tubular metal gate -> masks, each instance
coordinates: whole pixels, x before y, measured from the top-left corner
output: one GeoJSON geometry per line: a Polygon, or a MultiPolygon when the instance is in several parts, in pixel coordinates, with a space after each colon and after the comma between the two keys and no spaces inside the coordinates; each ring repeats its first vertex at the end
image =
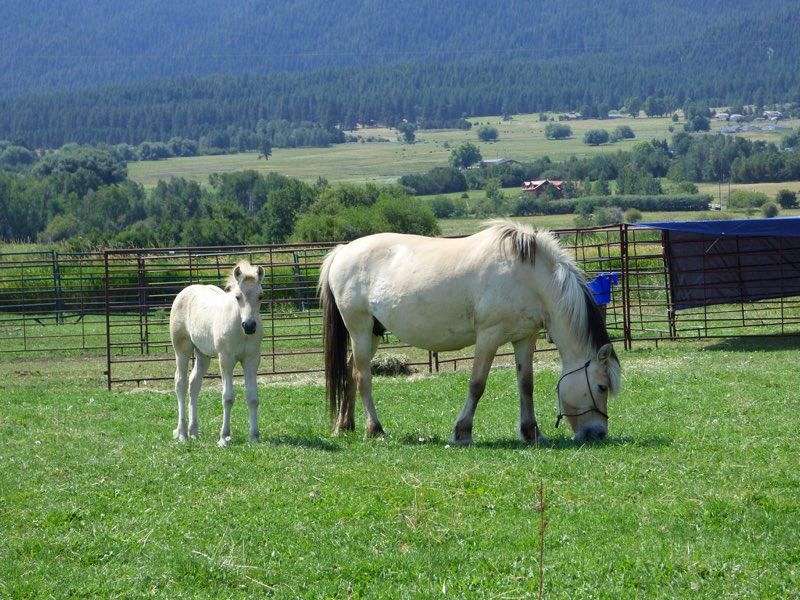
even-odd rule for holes
{"type": "MultiPolygon", "coordinates": [[[[116,250],[91,253],[28,252],[0,254],[0,360],[12,360],[25,355],[56,357],[95,357],[99,368],[104,360],[107,386],[171,380],[174,362],[168,332],[169,307],[177,292],[190,283],[222,284],[234,263],[243,257],[265,268],[265,300],[262,306],[265,335],[263,344],[262,374],[314,373],[322,371],[322,327],[315,287],[321,261],[333,244],[299,244],[237,247],[116,250]]],[[[661,231],[624,225],[594,228],[558,230],[556,234],[590,278],[601,272],[619,272],[621,284],[613,289],[606,315],[610,337],[629,348],[637,342],[759,335],[792,335],[800,333],[800,298],[794,297],[675,310],[672,304],[664,235],[661,231]]],[[[404,353],[416,367],[433,372],[471,360],[471,349],[436,354],[402,345],[388,333],[381,348],[404,353]]],[[[536,348],[541,352],[554,350],[544,334],[536,348]]],[[[513,354],[508,346],[497,354],[502,361],[513,354]]],[[[214,364],[210,376],[217,376],[214,364]]]]}

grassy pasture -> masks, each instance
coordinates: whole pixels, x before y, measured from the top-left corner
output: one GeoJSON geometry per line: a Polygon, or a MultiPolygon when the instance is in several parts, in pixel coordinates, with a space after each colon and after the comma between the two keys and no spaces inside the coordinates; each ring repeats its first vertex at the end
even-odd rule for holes
{"type": "MultiPolygon", "coordinates": [[[[499,128],[500,140],[492,143],[479,142],[475,126],[472,130],[428,130],[418,132],[418,142],[412,145],[397,142],[397,132],[386,128],[369,128],[357,132],[391,140],[386,142],[340,144],[325,148],[274,149],[269,161],[259,160],[256,153],[193,157],[128,163],[129,177],[151,188],[160,180],[176,176],[206,183],[210,173],[251,169],[263,172],[275,171],[312,182],[322,175],[331,181],[384,182],[394,181],[403,174],[421,171],[447,163],[451,146],[468,140],[479,146],[484,158],[505,157],[526,160],[546,155],[559,160],[573,155],[582,156],[598,152],[629,149],[636,141],[671,137],[668,127],[680,130],[683,124],[675,124],[668,118],[647,118],[607,120],[583,120],[567,122],[573,130],[573,137],[565,140],[547,140],[544,135],[544,123],[539,122],[538,115],[518,115],[508,122],[503,122],[499,116],[476,117],[469,119],[475,124],[491,124],[499,128]],[[588,129],[602,128],[611,130],[620,125],[630,125],[638,138],[595,147],[583,144],[583,135],[588,129]]],[[[743,138],[778,140],[781,134],[777,133],[742,133],[743,138]]],[[[788,121],[781,126],[788,127],[797,126],[800,122],[788,121]]],[[[713,121],[712,130],[718,130],[723,124],[713,121]]]]}
{"type": "Polygon", "coordinates": [[[545,493],[544,590],[547,598],[694,597],[739,598],[792,597],[800,585],[800,476],[796,468],[796,433],[799,428],[797,338],[635,350],[622,354],[626,377],[625,391],[612,404],[611,441],[590,448],[574,445],[552,426],[556,363],[542,361],[536,375],[538,415],[551,444],[543,448],[524,448],[513,438],[517,407],[513,370],[494,369],[476,420],[474,447],[449,448],[446,441],[466,388],[465,372],[411,379],[377,379],[375,392],[381,417],[390,435],[385,441],[365,441],[359,433],[336,439],[328,437],[320,383],[262,385],[262,444],[244,444],[245,412],[240,392],[234,411],[234,447],[222,452],[213,443],[220,420],[218,392],[210,382],[200,400],[202,439],[182,446],[170,440],[175,408],[168,390],[101,392],[86,367],[56,360],[0,364],[0,531],[0,597],[129,597],[459,597],[518,598],[535,596],[539,584],[537,488],[542,481],[545,493]]]}

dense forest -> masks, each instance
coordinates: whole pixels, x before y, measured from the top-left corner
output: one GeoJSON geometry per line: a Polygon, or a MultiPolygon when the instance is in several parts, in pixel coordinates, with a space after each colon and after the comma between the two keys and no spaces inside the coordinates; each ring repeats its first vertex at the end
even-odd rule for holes
{"type": "Polygon", "coordinates": [[[211,1],[200,12],[190,2],[62,2],[54,18],[52,6],[13,0],[0,7],[0,115],[0,136],[33,147],[57,147],[67,142],[139,143],[181,137],[197,140],[230,127],[254,131],[260,121],[312,122],[328,129],[375,121],[393,125],[404,119],[434,124],[468,115],[532,112],[541,110],[619,108],[631,99],[660,98],[667,111],[691,99],[713,104],[771,103],[800,99],[800,16],[794,2],[749,0],[737,3],[676,0],[665,2],[512,1],[493,5],[472,0],[445,3],[405,0],[390,2],[297,0],[293,2],[211,1]]]}

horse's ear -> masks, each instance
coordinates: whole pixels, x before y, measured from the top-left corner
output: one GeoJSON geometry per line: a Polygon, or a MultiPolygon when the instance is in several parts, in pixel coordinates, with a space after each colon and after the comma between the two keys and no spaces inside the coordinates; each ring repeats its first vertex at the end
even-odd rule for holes
{"type": "Polygon", "coordinates": [[[265,273],[265,272],[263,268],[264,267],[258,266],[257,271],[257,273],[259,281],[263,281],[263,280],[265,273]]]}
{"type": "Polygon", "coordinates": [[[600,348],[597,353],[597,361],[604,364],[608,364],[611,359],[616,359],[616,355],[613,347],[611,343],[607,343],[600,348]]]}
{"type": "Polygon", "coordinates": [[[236,265],[233,271],[234,278],[238,281],[241,281],[242,271],[240,266],[236,265]]]}

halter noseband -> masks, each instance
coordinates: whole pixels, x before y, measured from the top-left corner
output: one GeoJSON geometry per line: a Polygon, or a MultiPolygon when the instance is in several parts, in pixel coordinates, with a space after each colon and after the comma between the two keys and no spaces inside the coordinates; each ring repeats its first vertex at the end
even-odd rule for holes
{"type": "Polygon", "coordinates": [[[588,370],[591,360],[588,360],[583,366],[562,374],[557,383],[557,408],[558,412],[555,427],[558,428],[563,417],[576,417],[581,416],[590,412],[596,412],[603,416],[607,421],[608,415],[598,408],[596,401],[588,375],[588,370]],[[582,370],[583,370],[585,375],[587,386],[594,405],[590,408],[581,412],[573,414],[567,414],[563,412],[563,404],[561,399],[560,388],[561,383],[565,377],[582,370]]]}

